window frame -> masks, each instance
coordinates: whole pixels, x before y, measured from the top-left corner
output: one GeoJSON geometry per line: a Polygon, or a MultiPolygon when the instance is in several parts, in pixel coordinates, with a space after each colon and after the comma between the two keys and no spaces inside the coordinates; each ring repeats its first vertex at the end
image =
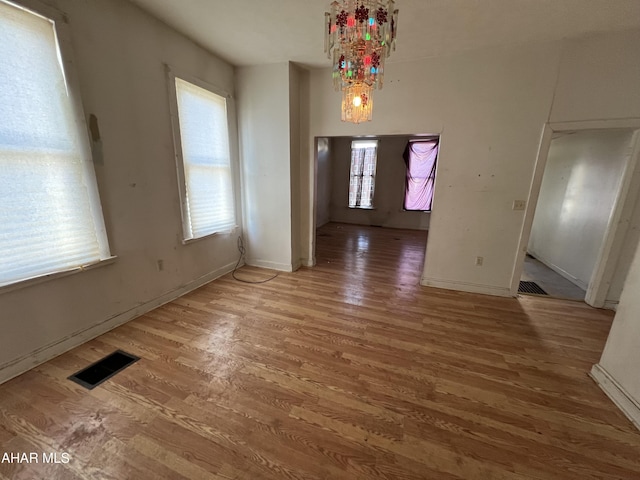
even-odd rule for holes
{"type": "MultiPolygon", "coordinates": [[[[349,209],[373,210],[375,209],[374,202],[376,187],[377,166],[378,154],[380,142],[380,138],[352,138],[350,144],[349,171],[349,193],[347,205],[349,209]],[[353,146],[358,144],[364,145],[369,144],[375,144],[375,168],[372,176],[371,188],[372,192],[371,197],[371,206],[354,205],[350,205],[351,187],[353,176],[351,172],[353,168],[353,151],[358,148],[353,146]]],[[[362,175],[358,175],[362,178],[362,184],[364,184],[364,170],[362,175]]]]}
{"type": "Polygon", "coordinates": [[[103,266],[113,264],[117,258],[111,251],[111,244],[105,221],[105,209],[100,197],[94,158],[84,107],[82,101],[79,78],[76,70],[72,37],[68,19],[65,13],[55,7],[43,3],[38,0],[0,0],[6,4],[42,18],[53,23],[53,31],[57,45],[58,61],[61,67],[73,120],[73,125],[77,133],[80,154],[82,159],[83,177],[87,190],[89,201],[88,207],[92,217],[100,255],[99,259],[91,263],[68,267],[57,268],[49,272],[20,279],[0,286],[0,293],[5,293],[43,282],[103,266]]]}
{"type": "Polygon", "coordinates": [[[180,206],[181,222],[180,228],[181,232],[181,243],[185,245],[218,235],[232,234],[240,228],[241,222],[241,212],[239,198],[239,170],[236,113],[234,97],[227,91],[168,64],[164,64],[168,85],[170,114],[180,206]],[[234,212],[234,225],[230,230],[209,233],[199,236],[190,236],[188,225],[190,220],[188,211],[187,194],[187,189],[177,96],[176,78],[192,84],[226,99],[227,128],[230,162],[231,184],[234,212]]]}

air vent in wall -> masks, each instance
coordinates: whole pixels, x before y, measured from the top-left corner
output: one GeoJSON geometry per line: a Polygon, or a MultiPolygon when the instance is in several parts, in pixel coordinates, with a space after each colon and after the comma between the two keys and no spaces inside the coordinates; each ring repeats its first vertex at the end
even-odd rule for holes
{"type": "Polygon", "coordinates": [[[547,292],[534,282],[530,281],[520,281],[518,291],[520,293],[534,294],[543,295],[548,295],[547,292]]]}

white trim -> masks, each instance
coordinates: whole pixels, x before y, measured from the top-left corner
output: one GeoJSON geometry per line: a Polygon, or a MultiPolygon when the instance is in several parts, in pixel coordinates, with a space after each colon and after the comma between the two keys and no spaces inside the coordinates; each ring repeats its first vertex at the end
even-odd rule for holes
{"type": "Polygon", "coordinates": [[[619,301],[616,301],[608,300],[604,302],[604,304],[603,308],[609,310],[617,311],[617,306],[618,308],[619,301]]]}
{"type": "Polygon", "coordinates": [[[640,128],[640,118],[628,117],[630,118],[608,119],[604,119],[583,121],[561,122],[551,122],[547,125],[555,132],[559,131],[578,130],[590,130],[613,129],[636,129],[640,128]]]}
{"type": "Polygon", "coordinates": [[[314,267],[315,265],[315,259],[303,258],[301,258],[300,261],[301,265],[300,266],[310,267],[314,267]]]}
{"type": "Polygon", "coordinates": [[[456,281],[445,280],[427,277],[422,277],[420,284],[424,286],[453,290],[497,296],[508,297],[513,297],[509,287],[504,287],[456,281]]]}
{"type": "MultiPolygon", "coordinates": [[[[547,123],[544,125],[528,199],[511,281],[511,292],[515,297],[524,266],[524,259],[532,229],[534,213],[536,208],[553,135],[555,132],[614,129],[624,129],[635,130],[640,129],[640,118],[623,118],[618,119],[547,123]]],[[[585,301],[589,305],[599,308],[603,308],[611,277],[620,251],[611,251],[615,239],[624,234],[619,224],[620,217],[625,206],[629,202],[630,184],[638,159],[639,139],[640,135],[636,133],[634,139],[634,151],[627,160],[617,196],[596,265],[588,286],[585,301]]]]}
{"type": "Polygon", "coordinates": [[[585,301],[590,305],[600,308],[604,306],[615,271],[635,205],[638,192],[637,182],[633,182],[634,177],[637,181],[640,171],[637,167],[640,154],[640,130],[635,130],[631,142],[631,151],[625,162],[605,233],[592,275],[587,290],[585,301]]]}
{"type": "Polygon", "coordinates": [[[538,200],[549,151],[553,135],[553,130],[549,124],[545,124],[542,130],[538,153],[530,186],[518,249],[516,253],[516,261],[514,265],[510,290],[512,296],[517,295],[519,284],[524,268],[524,262],[532,229],[534,215],[538,200]]]}
{"type": "Polygon", "coordinates": [[[245,260],[246,265],[275,270],[287,272],[292,272],[300,266],[298,261],[297,264],[297,268],[295,264],[289,264],[264,260],[253,259],[245,260]]]}
{"type": "Polygon", "coordinates": [[[207,239],[214,237],[221,236],[228,236],[236,234],[239,230],[240,227],[238,225],[234,225],[231,229],[227,230],[208,234],[198,237],[191,238],[182,240],[182,245],[187,245],[207,239]]]}
{"type": "Polygon", "coordinates": [[[58,46],[59,58],[74,113],[76,128],[83,155],[84,180],[89,199],[89,207],[93,220],[101,258],[106,259],[112,256],[104,218],[103,206],[99,191],[89,130],[82,100],[82,93],[76,68],[76,63],[72,40],[72,32],[65,15],[61,14],[63,19],[55,21],[54,30],[58,46]]]}
{"type": "Polygon", "coordinates": [[[0,285],[0,295],[13,291],[28,287],[51,280],[57,279],[85,271],[115,263],[118,257],[114,256],[97,261],[90,264],[74,267],[64,270],[28,278],[4,285],[0,285]]]}
{"type": "Polygon", "coordinates": [[[53,21],[54,23],[61,22],[67,22],[65,15],[62,11],[53,6],[45,4],[37,0],[0,0],[4,3],[9,4],[15,7],[36,15],[46,20],[53,21]]]}
{"type": "Polygon", "coordinates": [[[90,327],[79,330],[64,338],[56,341],[22,356],[0,365],[0,384],[5,382],[23,373],[103,334],[127,322],[178,298],[232,271],[235,265],[235,261],[218,269],[161,296],[139,305],[127,311],[114,316],[90,327]]]}
{"type": "Polygon", "coordinates": [[[640,429],[640,405],[611,375],[601,364],[594,364],[589,375],[604,392],[638,429],[640,429]]]}
{"type": "Polygon", "coordinates": [[[233,95],[220,87],[207,82],[183,70],[165,63],[164,65],[167,81],[169,109],[172,131],[177,180],[181,206],[181,234],[182,244],[186,245],[194,241],[209,237],[216,234],[235,233],[243,221],[242,206],[240,199],[241,188],[236,107],[233,95]],[[186,184],[178,107],[176,85],[176,78],[183,80],[225,99],[226,107],[228,141],[230,160],[232,194],[234,205],[235,227],[229,231],[215,232],[206,235],[195,237],[190,236],[187,226],[189,222],[186,201],[186,184]]]}

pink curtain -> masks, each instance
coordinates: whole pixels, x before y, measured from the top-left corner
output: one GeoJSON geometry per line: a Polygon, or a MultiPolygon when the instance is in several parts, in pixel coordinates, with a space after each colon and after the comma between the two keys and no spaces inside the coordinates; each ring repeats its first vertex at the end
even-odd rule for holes
{"type": "Polygon", "coordinates": [[[405,201],[404,206],[405,210],[431,211],[432,207],[436,168],[436,162],[438,151],[438,139],[409,142],[405,150],[404,157],[407,168],[405,201]]]}

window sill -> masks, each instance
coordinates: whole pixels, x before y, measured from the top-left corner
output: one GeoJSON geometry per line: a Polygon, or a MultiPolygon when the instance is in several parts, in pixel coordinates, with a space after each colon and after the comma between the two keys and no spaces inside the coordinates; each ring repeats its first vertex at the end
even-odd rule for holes
{"type": "Polygon", "coordinates": [[[349,206],[348,208],[352,210],[377,210],[377,208],[373,207],[363,207],[357,206],[353,207],[349,206]]]}
{"type": "Polygon", "coordinates": [[[181,240],[183,245],[187,245],[206,239],[216,236],[223,235],[230,235],[235,233],[239,229],[239,225],[235,225],[235,226],[228,230],[217,232],[211,233],[200,237],[185,239],[181,240]]]}
{"type": "Polygon", "coordinates": [[[115,263],[117,256],[112,256],[87,265],[86,265],[52,273],[29,278],[0,286],[0,294],[3,294],[42,283],[71,275],[85,271],[90,270],[115,263]]]}

